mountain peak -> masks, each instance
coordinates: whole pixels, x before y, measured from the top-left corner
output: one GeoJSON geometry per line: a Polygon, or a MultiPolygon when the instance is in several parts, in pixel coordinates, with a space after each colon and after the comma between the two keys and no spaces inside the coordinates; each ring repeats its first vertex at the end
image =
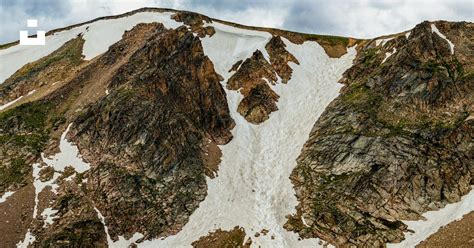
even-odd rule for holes
{"type": "Polygon", "coordinates": [[[368,40],[299,33],[277,29],[245,26],[212,18],[192,12],[153,8],[143,8],[120,15],[105,17],[48,32],[45,46],[33,47],[8,44],[0,49],[0,127],[1,133],[0,210],[5,209],[10,226],[0,228],[8,246],[70,246],[215,247],[311,247],[326,243],[338,246],[361,246],[382,247],[392,243],[413,247],[440,227],[473,210],[472,178],[473,88],[472,71],[473,23],[440,21],[420,23],[411,30],[368,40]],[[6,210],[18,205],[24,206],[17,211],[6,210]],[[420,223],[426,217],[428,225],[420,223]]]}

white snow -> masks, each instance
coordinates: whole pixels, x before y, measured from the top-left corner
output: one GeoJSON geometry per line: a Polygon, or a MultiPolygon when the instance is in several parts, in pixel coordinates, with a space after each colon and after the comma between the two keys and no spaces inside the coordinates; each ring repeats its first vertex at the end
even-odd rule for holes
{"type": "Polygon", "coordinates": [[[29,230],[28,230],[23,241],[19,241],[16,245],[17,248],[28,248],[29,245],[33,243],[36,239],[29,230]]]}
{"type": "Polygon", "coordinates": [[[387,247],[399,248],[400,247],[414,247],[422,241],[429,237],[430,235],[435,233],[442,227],[454,221],[461,219],[464,215],[474,211],[474,186],[468,194],[461,198],[461,201],[447,205],[442,209],[435,211],[429,211],[422,215],[427,220],[413,221],[404,221],[404,223],[408,225],[408,229],[412,230],[416,233],[406,233],[405,239],[403,242],[396,244],[388,244],[387,247]]]}
{"type": "Polygon", "coordinates": [[[46,42],[44,46],[31,46],[17,45],[4,49],[0,50],[0,84],[2,83],[19,69],[28,63],[33,62],[52,53],[68,41],[77,37],[80,33],[84,34],[85,43],[83,49],[83,54],[86,60],[90,60],[106,51],[110,45],[120,40],[124,32],[131,29],[137,24],[142,23],[160,22],[167,28],[175,28],[183,24],[170,18],[173,12],[140,12],[133,15],[116,19],[101,20],[50,35],[46,36],[46,42]]]}
{"type": "Polygon", "coordinates": [[[392,55],[397,52],[396,48],[393,48],[391,52],[387,52],[385,53],[385,57],[382,62],[383,63],[392,55]]]}
{"type": "Polygon", "coordinates": [[[83,54],[86,60],[89,60],[102,53],[107,51],[108,47],[121,39],[124,32],[131,29],[139,23],[148,23],[155,22],[162,23],[167,28],[176,28],[183,24],[172,19],[171,18],[172,12],[166,12],[162,13],[156,12],[141,12],[130,16],[117,19],[110,19],[97,21],[86,25],[90,27],[84,34],[85,43],[84,45],[83,54]]]}
{"type": "Polygon", "coordinates": [[[409,37],[411,33],[410,31],[408,32],[406,32],[405,35],[406,39],[409,39],[409,37]]]}
{"type": "MultiPolygon", "coordinates": [[[[287,220],[284,216],[295,213],[297,202],[292,184],[289,178],[291,172],[296,165],[296,159],[308,137],[312,127],[329,102],[337,96],[341,85],[336,82],[345,70],[349,68],[356,53],[355,48],[351,48],[348,53],[339,59],[333,59],[328,57],[321,46],[315,42],[306,42],[301,45],[296,45],[284,39],[288,49],[299,61],[301,65],[291,64],[293,75],[288,84],[279,84],[271,86],[280,96],[278,104],[279,110],[271,114],[270,119],[258,125],[249,124],[236,110],[242,96],[239,92],[226,90],[230,111],[236,125],[232,131],[234,137],[232,141],[220,147],[223,153],[218,175],[215,179],[207,179],[208,195],[198,208],[190,217],[189,221],[178,234],[166,238],[148,241],[138,244],[139,247],[189,247],[192,242],[216,229],[230,230],[237,226],[243,227],[248,237],[252,238],[252,247],[317,247],[319,239],[308,239],[298,240],[299,236],[284,229],[283,225],[287,220]],[[253,234],[263,229],[269,230],[269,234],[254,238],[253,234]]],[[[244,30],[213,23],[216,30],[215,36],[203,38],[202,42],[205,54],[213,61],[216,71],[225,78],[223,85],[232,74],[227,72],[236,61],[250,57],[255,50],[266,51],[264,47],[271,37],[269,33],[244,30]]]]}
{"type": "Polygon", "coordinates": [[[12,105],[24,97],[22,96],[21,96],[17,98],[16,99],[5,104],[0,106],[0,111],[3,110],[12,105]]]}
{"type": "Polygon", "coordinates": [[[72,166],[79,174],[86,171],[91,168],[89,164],[83,161],[78,148],[73,144],[69,142],[66,138],[68,132],[72,124],[71,122],[61,136],[60,144],[59,149],[60,147],[60,152],[54,155],[52,159],[45,157],[43,153],[41,155],[44,162],[50,166],[54,168],[55,171],[59,171],[63,172],[67,166],[72,166]]]}
{"type": "Polygon", "coordinates": [[[53,209],[49,207],[44,209],[42,215],[44,219],[44,227],[48,225],[49,225],[53,224],[54,220],[53,219],[55,215],[58,211],[59,210],[53,210],[53,209]]]}
{"type": "Polygon", "coordinates": [[[391,38],[377,39],[376,42],[376,46],[382,45],[383,46],[389,41],[393,39],[395,37],[389,37],[391,38]]]}
{"type": "Polygon", "coordinates": [[[435,33],[442,38],[447,41],[450,47],[451,54],[454,54],[454,45],[451,41],[446,38],[446,36],[441,33],[437,28],[435,24],[431,24],[431,28],[433,33],[435,33]]]}
{"type": "MultiPolygon", "coordinates": [[[[25,96],[21,96],[16,99],[12,101],[0,106],[0,111],[3,110],[12,105],[24,97],[25,96]]],[[[33,90],[29,92],[26,96],[28,96],[34,93],[37,90],[33,90]]]]}
{"type": "Polygon", "coordinates": [[[40,172],[42,168],[40,164],[39,163],[35,163],[34,165],[33,163],[33,176],[34,180],[33,184],[35,188],[35,203],[33,215],[33,218],[36,218],[38,209],[39,197],[39,193],[45,188],[49,186],[51,187],[53,192],[56,192],[58,186],[55,182],[56,180],[60,175],[61,174],[55,172],[52,179],[48,180],[50,181],[42,182],[40,179],[40,172]]]}
{"type": "MultiPolygon", "coordinates": [[[[33,185],[35,189],[35,202],[33,214],[33,218],[36,218],[38,213],[39,195],[46,187],[50,186],[53,193],[56,193],[57,189],[59,186],[56,181],[64,170],[66,166],[70,165],[79,173],[84,172],[90,168],[89,164],[83,161],[77,147],[66,140],[66,136],[72,124],[71,122],[61,136],[60,145],[60,152],[55,155],[52,159],[46,158],[42,152],[41,156],[43,161],[49,166],[53,167],[55,172],[50,180],[43,182],[40,179],[40,172],[43,168],[40,163],[35,163],[32,165],[33,169],[33,185]]],[[[52,224],[54,216],[57,212],[51,208],[45,208],[41,214],[45,219],[44,225],[52,224]]],[[[23,241],[18,243],[16,247],[27,247],[29,243],[34,241],[35,237],[28,231],[23,241]]]]}
{"type": "Polygon", "coordinates": [[[0,203],[2,203],[6,201],[8,197],[9,197],[15,193],[16,192],[8,191],[4,193],[0,198],[0,203]]]}

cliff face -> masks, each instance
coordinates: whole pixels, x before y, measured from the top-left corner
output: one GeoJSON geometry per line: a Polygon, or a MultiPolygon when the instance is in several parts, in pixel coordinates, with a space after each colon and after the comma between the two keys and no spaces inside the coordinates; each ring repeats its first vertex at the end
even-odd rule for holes
{"type": "Polygon", "coordinates": [[[321,237],[338,245],[349,244],[372,247],[403,240],[406,227],[400,220],[418,220],[424,212],[441,208],[447,204],[459,201],[461,197],[469,192],[474,181],[473,138],[474,124],[472,120],[474,82],[472,76],[472,64],[473,26],[469,23],[425,22],[418,25],[408,34],[403,34],[380,41],[371,41],[360,50],[352,68],[346,71],[342,81],[346,86],[339,97],[329,105],[316,123],[298,159],[298,165],[291,175],[299,200],[298,213],[288,223],[288,228],[296,231],[305,237],[321,237]],[[456,45],[452,54],[449,42],[434,31],[438,28],[456,45]]]}
{"type": "MultiPolygon", "coordinates": [[[[166,30],[163,26],[148,24],[153,26],[139,47],[125,64],[120,67],[112,78],[108,89],[110,93],[91,106],[77,118],[72,133],[73,139],[84,151],[83,156],[94,165],[89,175],[88,185],[92,199],[109,224],[112,236],[116,233],[137,232],[154,237],[176,233],[187,221],[190,215],[205,197],[207,188],[205,178],[206,168],[212,167],[205,162],[209,143],[223,145],[233,137],[229,130],[235,125],[229,114],[226,97],[212,63],[204,54],[199,39],[183,27],[175,30],[166,30]]],[[[116,43],[103,58],[113,64],[114,56],[121,56],[120,50],[129,44],[125,38],[123,42],[116,43]]],[[[132,36],[140,30],[132,29],[128,35],[132,36]]]]}
{"type": "MultiPolygon", "coordinates": [[[[206,247],[267,247],[317,246],[322,240],[338,246],[384,247],[387,243],[403,241],[408,228],[404,220],[419,220],[426,211],[440,209],[469,193],[474,182],[473,125],[474,88],[473,71],[474,29],[472,23],[423,22],[409,32],[370,40],[293,33],[281,30],[241,26],[189,12],[155,9],[146,9],[114,17],[105,18],[56,31],[52,39],[63,39],[37,60],[17,59],[25,62],[0,85],[0,208],[22,204],[22,211],[14,216],[0,216],[0,222],[15,220],[11,226],[0,227],[0,234],[11,228],[17,234],[4,238],[10,247],[18,243],[35,247],[99,247],[123,245],[178,247],[185,246],[206,247]],[[23,195],[35,195],[34,199],[22,199],[23,195]]],[[[21,48],[14,46],[0,51],[0,59],[9,58],[11,51],[22,54],[21,48]]]]}

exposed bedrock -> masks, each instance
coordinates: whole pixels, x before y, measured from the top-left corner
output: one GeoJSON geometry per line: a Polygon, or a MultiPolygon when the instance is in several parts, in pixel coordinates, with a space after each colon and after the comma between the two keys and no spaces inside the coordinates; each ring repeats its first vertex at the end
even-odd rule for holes
{"type": "MultiPolygon", "coordinates": [[[[95,204],[104,216],[113,240],[119,235],[131,236],[136,232],[144,233],[145,239],[177,233],[207,194],[207,187],[205,178],[207,155],[214,154],[220,156],[219,152],[209,153],[205,148],[229,142],[232,137],[230,131],[235,125],[229,114],[225,93],[219,82],[220,76],[214,71],[212,62],[204,55],[200,40],[184,27],[173,30],[164,29],[161,24],[154,24],[154,28],[112,78],[109,89],[110,93],[91,106],[76,120],[71,132],[74,141],[78,143],[83,155],[93,166],[88,175],[88,191],[95,204]]],[[[120,56],[120,48],[127,45],[125,38],[111,47],[103,57],[113,61],[115,56],[120,56]]]]}
{"type": "Polygon", "coordinates": [[[421,218],[421,214],[429,210],[435,210],[457,201],[471,190],[471,186],[474,182],[474,156],[473,152],[474,122],[472,118],[474,85],[472,64],[474,27],[471,23],[458,23],[436,22],[435,24],[455,46],[455,53],[451,54],[448,42],[432,31],[430,23],[425,22],[416,26],[408,37],[402,34],[382,43],[371,42],[364,46],[357,56],[354,66],[346,72],[342,82],[346,85],[339,97],[331,103],[315,124],[299,158],[291,177],[294,184],[299,202],[297,215],[291,216],[285,227],[297,232],[304,237],[319,237],[339,246],[381,247],[390,242],[402,241],[407,227],[400,220],[416,220],[421,218]],[[397,51],[386,59],[386,51],[397,51]]]}

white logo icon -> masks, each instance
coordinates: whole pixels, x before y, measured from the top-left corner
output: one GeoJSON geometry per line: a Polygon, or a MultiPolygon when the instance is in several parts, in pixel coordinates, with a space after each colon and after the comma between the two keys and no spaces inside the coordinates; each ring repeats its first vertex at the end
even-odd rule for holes
{"type": "MultiPolygon", "coordinates": [[[[28,31],[24,30],[20,30],[20,45],[45,45],[45,36],[46,32],[41,30],[36,31],[36,39],[35,37],[29,38],[28,35],[28,31]]],[[[27,27],[37,27],[39,22],[35,19],[28,19],[27,22],[27,27]]]]}

